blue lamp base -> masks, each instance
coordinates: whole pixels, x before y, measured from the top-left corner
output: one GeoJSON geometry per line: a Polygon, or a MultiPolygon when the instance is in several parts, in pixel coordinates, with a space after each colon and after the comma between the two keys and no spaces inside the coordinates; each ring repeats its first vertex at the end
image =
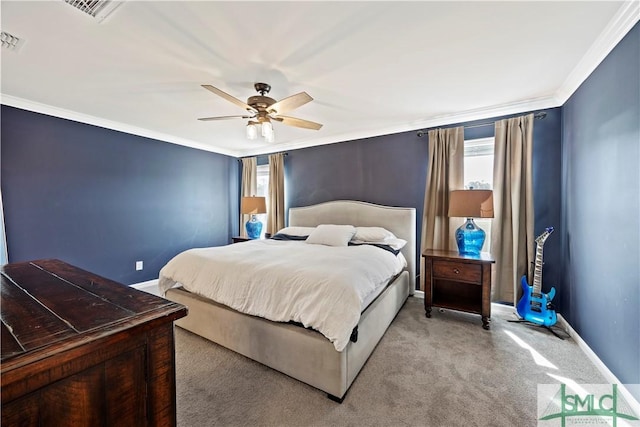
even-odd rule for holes
{"type": "Polygon", "coordinates": [[[466,222],[455,231],[455,236],[460,255],[468,255],[479,256],[485,240],[486,233],[476,225],[472,218],[467,218],[466,222]]]}
{"type": "Polygon", "coordinates": [[[262,223],[256,219],[255,215],[252,215],[251,219],[246,222],[245,226],[247,234],[250,239],[257,239],[260,237],[262,229],[262,223]]]}

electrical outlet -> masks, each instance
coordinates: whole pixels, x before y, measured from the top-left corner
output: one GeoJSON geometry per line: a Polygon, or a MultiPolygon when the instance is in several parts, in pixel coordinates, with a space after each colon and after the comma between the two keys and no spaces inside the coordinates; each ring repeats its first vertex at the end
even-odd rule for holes
{"type": "Polygon", "coordinates": [[[140,271],[143,270],[143,261],[137,261],[136,264],[136,271],[140,271]]]}

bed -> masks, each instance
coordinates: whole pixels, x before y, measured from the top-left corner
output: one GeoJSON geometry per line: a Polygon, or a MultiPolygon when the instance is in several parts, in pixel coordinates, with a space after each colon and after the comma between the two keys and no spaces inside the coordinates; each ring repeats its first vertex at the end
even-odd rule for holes
{"type": "MultiPolygon", "coordinates": [[[[360,227],[382,227],[390,231],[397,237],[408,242],[401,250],[407,266],[385,285],[383,289],[361,313],[348,341],[341,351],[337,350],[335,343],[316,330],[285,322],[277,322],[243,313],[182,288],[179,283],[165,292],[165,298],[186,305],[189,309],[189,315],[177,321],[176,325],[326,392],[330,399],[341,402],[351,385],[409,295],[415,290],[416,234],[416,216],[414,208],[391,207],[355,201],[332,201],[311,206],[290,208],[288,222],[288,227],[314,227],[324,224],[345,224],[360,227]]],[[[252,242],[235,244],[247,245],[252,242]]]]}

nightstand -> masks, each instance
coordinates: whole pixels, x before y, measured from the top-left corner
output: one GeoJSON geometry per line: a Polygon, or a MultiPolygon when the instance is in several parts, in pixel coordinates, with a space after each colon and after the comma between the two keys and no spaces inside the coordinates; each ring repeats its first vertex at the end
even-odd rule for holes
{"type": "MultiPolygon", "coordinates": [[[[235,236],[233,237],[232,238],[232,243],[237,243],[252,240],[247,237],[235,236]]],[[[261,237],[261,239],[267,238],[267,239],[271,237],[271,234],[269,233],[265,233],[264,237],[261,237]]]]}
{"type": "Polygon", "coordinates": [[[232,243],[237,243],[252,240],[247,237],[235,236],[233,237],[232,238],[232,243]]]}
{"type": "Polygon", "coordinates": [[[431,317],[432,306],[480,314],[482,318],[482,325],[484,329],[489,329],[489,321],[491,314],[490,296],[491,292],[491,264],[495,262],[489,253],[482,253],[478,256],[461,255],[456,251],[425,250],[422,255],[425,259],[425,301],[425,313],[427,318],[431,317]]]}

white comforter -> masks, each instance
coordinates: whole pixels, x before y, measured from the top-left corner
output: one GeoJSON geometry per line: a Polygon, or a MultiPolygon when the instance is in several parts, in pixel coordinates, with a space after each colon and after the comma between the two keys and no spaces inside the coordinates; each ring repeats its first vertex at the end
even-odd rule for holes
{"type": "Polygon", "coordinates": [[[352,330],[358,324],[365,298],[402,270],[407,263],[400,253],[397,257],[389,252],[370,245],[342,247],[333,247],[296,241],[256,240],[227,246],[192,249],[178,254],[160,271],[159,286],[162,293],[178,283],[189,291],[211,299],[241,312],[265,318],[274,321],[295,321],[319,331],[333,343],[337,351],[342,351],[348,344],[352,330]]]}

